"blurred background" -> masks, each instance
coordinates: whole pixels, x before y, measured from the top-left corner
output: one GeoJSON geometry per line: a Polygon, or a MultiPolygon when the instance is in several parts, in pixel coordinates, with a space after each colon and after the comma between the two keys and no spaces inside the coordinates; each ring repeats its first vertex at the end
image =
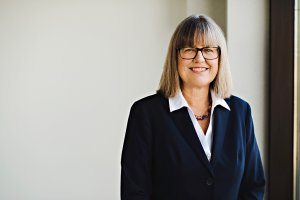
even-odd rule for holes
{"type": "Polygon", "coordinates": [[[234,85],[234,94],[247,100],[251,104],[257,139],[267,173],[268,172],[269,104],[269,15],[270,5],[268,0],[241,1],[237,0],[71,0],[0,0],[0,200],[109,200],[120,199],[120,162],[122,146],[129,110],[133,102],[147,95],[153,94],[157,88],[170,38],[178,23],[191,14],[208,14],[221,26],[227,39],[234,85]]]}

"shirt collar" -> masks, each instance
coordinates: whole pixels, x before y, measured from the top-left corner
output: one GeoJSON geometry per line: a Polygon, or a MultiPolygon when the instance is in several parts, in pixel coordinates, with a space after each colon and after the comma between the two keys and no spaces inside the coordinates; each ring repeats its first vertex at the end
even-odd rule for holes
{"type": "MultiPolygon", "coordinates": [[[[181,90],[179,89],[175,96],[168,99],[169,101],[169,106],[170,112],[172,112],[181,108],[184,107],[190,108],[183,95],[181,90]]],[[[225,100],[215,95],[215,94],[211,89],[212,106],[212,110],[214,110],[214,109],[217,105],[221,105],[222,106],[230,111],[230,109],[228,105],[225,100]]]]}

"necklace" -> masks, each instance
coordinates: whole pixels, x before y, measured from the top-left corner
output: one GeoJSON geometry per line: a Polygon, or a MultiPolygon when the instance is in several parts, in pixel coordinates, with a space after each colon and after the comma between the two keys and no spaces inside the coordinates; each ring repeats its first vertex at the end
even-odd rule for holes
{"type": "Polygon", "coordinates": [[[203,115],[195,115],[196,119],[199,120],[204,120],[209,118],[210,116],[212,104],[210,99],[210,105],[209,105],[207,113],[203,115]]]}

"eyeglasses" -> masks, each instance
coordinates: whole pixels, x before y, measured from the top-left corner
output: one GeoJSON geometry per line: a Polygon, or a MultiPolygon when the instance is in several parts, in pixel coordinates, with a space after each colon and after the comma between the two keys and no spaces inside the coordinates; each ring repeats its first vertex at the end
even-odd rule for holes
{"type": "Polygon", "coordinates": [[[220,52],[220,48],[218,47],[205,47],[201,48],[181,48],[177,49],[179,52],[181,58],[189,60],[191,59],[195,59],[199,51],[201,52],[203,57],[207,60],[211,60],[216,59],[219,57],[220,52]]]}

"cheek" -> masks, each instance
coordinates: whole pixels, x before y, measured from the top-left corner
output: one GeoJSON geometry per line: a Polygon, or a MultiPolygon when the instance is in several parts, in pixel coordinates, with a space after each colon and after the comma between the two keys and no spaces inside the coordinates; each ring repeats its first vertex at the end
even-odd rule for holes
{"type": "Polygon", "coordinates": [[[210,63],[211,68],[212,66],[213,71],[217,73],[219,68],[219,62],[217,61],[213,61],[215,62],[210,63]]]}
{"type": "Polygon", "coordinates": [[[178,73],[180,78],[184,77],[185,72],[183,71],[185,71],[183,66],[182,65],[178,65],[178,73]]]}
{"type": "Polygon", "coordinates": [[[214,71],[217,73],[219,69],[219,68],[217,63],[214,67],[214,71]]]}
{"type": "Polygon", "coordinates": [[[178,72],[180,76],[184,73],[185,73],[185,72],[188,68],[187,67],[187,63],[186,63],[183,61],[179,59],[178,60],[178,72]]]}

